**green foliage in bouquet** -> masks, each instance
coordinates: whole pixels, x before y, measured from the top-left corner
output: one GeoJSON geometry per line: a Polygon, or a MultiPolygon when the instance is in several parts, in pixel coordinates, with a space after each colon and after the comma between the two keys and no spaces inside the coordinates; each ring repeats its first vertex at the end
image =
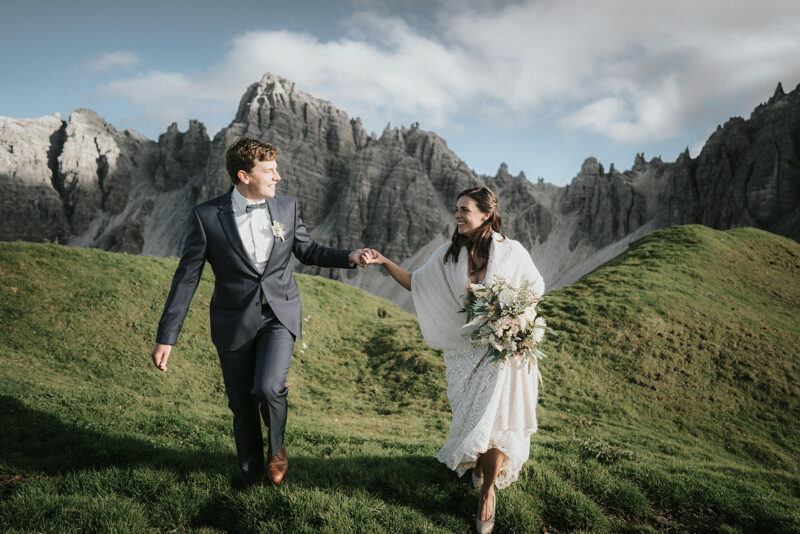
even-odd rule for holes
{"type": "Polygon", "coordinates": [[[537,348],[548,328],[543,317],[537,315],[536,306],[543,297],[528,286],[527,280],[515,288],[502,277],[494,276],[491,284],[468,283],[465,307],[459,311],[467,314],[467,323],[474,323],[477,327],[471,334],[472,345],[478,347],[486,347],[486,357],[497,363],[513,358],[519,359],[521,364],[535,365],[546,355],[537,348]]]}

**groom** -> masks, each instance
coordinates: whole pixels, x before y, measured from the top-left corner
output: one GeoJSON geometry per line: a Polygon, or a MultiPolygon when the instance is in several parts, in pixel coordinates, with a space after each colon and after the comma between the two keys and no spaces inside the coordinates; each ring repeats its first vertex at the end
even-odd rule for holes
{"type": "Polygon", "coordinates": [[[241,137],[230,146],[225,155],[226,170],[234,186],[230,192],[201,204],[193,209],[191,228],[164,307],[151,356],[156,367],[165,372],[171,349],[176,341],[207,260],[215,274],[215,286],[210,305],[211,338],[218,352],[230,409],[233,413],[235,444],[245,487],[261,483],[266,473],[272,484],[279,484],[285,477],[288,465],[284,442],[284,432],[287,416],[287,376],[296,337],[301,336],[302,313],[299,291],[292,273],[291,254],[304,264],[326,267],[353,268],[362,262],[363,249],[351,251],[334,249],[315,244],[301,220],[296,199],[276,194],[276,185],[281,179],[277,169],[277,149],[273,145],[241,137]],[[259,412],[269,430],[269,455],[265,470],[259,412]]]}

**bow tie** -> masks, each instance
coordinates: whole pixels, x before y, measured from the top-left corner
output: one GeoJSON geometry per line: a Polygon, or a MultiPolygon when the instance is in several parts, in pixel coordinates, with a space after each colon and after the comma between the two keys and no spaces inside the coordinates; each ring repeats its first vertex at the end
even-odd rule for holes
{"type": "Polygon", "coordinates": [[[267,209],[267,202],[261,202],[263,203],[247,205],[246,208],[246,213],[249,213],[248,214],[257,209],[267,209]]]}

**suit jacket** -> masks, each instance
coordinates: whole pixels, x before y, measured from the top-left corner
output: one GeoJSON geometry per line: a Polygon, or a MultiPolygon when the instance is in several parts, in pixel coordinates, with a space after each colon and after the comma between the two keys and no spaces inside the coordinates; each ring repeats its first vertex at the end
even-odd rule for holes
{"type": "Polygon", "coordinates": [[[274,244],[263,274],[258,271],[245,250],[234,217],[230,192],[196,206],[193,210],[193,219],[182,257],[173,278],[169,294],[158,327],[156,342],[175,345],[193,295],[197,288],[206,261],[210,264],[215,276],[215,285],[210,307],[211,340],[219,350],[227,351],[240,349],[255,337],[261,322],[262,301],[266,301],[279,321],[296,337],[301,337],[302,314],[300,294],[292,273],[291,258],[292,253],[304,264],[326,267],[351,268],[348,256],[350,251],[334,249],[316,244],[308,233],[301,219],[296,199],[280,195],[266,199],[271,219],[283,224],[284,240],[274,236],[274,244]]]}

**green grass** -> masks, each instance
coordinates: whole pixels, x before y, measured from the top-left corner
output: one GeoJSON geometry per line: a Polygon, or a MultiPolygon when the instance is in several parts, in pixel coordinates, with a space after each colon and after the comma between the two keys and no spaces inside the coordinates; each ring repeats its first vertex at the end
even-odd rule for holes
{"type": "MultiPolygon", "coordinates": [[[[297,343],[290,375],[290,413],[286,437],[291,466],[286,484],[239,493],[231,423],[217,358],[208,334],[208,308],[213,282],[208,268],[165,374],[157,372],[148,357],[175,261],[29,243],[0,243],[0,530],[11,532],[470,532],[478,493],[432,458],[446,437],[449,418],[442,355],[425,347],[415,319],[384,300],[320,277],[297,275],[304,303],[305,338],[297,343]]],[[[657,531],[800,532],[800,363],[800,244],[753,228],[719,232],[696,225],[658,231],[635,243],[627,253],[570,286],[548,294],[540,309],[560,335],[546,341],[539,414],[540,432],[532,438],[532,457],[517,483],[499,493],[497,532],[652,532],[657,531]]]]}

